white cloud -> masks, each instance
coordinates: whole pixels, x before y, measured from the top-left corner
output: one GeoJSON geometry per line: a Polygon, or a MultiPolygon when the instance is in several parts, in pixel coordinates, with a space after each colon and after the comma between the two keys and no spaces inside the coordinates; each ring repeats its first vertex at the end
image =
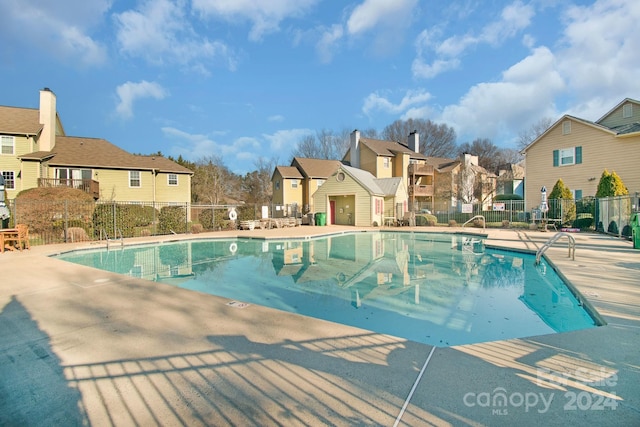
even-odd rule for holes
{"type": "Polygon", "coordinates": [[[316,45],[316,50],[320,58],[321,62],[326,63],[331,62],[337,49],[338,42],[343,36],[344,31],[341,25],[336,24],[324,30],[320,39],[316,45]]]}
{"type": "Polygon", "coordinates": [[[407,91],[407,92],[399,103],[395,104],[384,97],[377,93],[372,93],[365,98],[363,107],[362,108],[363,113],[368,116],[377,111],[380,111],[384,113],[399,115],[404,113],[411,108],[414,108],[425,104],[432,98],[431,94],[423,90],[419,89],[417,90],[407,91]]]}
{"type": "Polygon", "coordinates": [[[387,26],[392,26],[398,29],[403,23],[408,21],[418,0],[397,0],[393,1],[383,0],[364,0],[361,4],[354,8],[347,22],[347,31],[352,35],[362,33],[373,29],[377,30],[380,25],[387,26]]]}
{"type": "Polygon", "coordinates": [[[556,69],[556,59],[549,49],[542,47],[534,50],[528,57],[511,67],[503,73],[501,81],[492,83],[481,83],[474,86],[466,93],[458,104],[447,106],[438,119],[455,128],[461,138],[474,139],[478,137],[494,139],[516,134],[521,130],[542,117],[555,115],[554,98],[565,89],[565,81],[556,69]]]}
{"type": "Polygon", "coordinates": [[[566,15],[566,27],[558,55],[558,69],[567,79],[571,92],[576,94],[573,100],[572,114],[579,114],[586,118],[597,119],[609,109],[626,97],[637,97],[640,92],[640,81],[637,77],[640,73],[640,40],[637,36],[637,26],[640,21],[640,2],[634,2],[615,0],[600,0],[589,6],[580,7],[575,6],[568,9],[566,15]]]}
{"type": "Polygon", "coordinates": [[[315,132],[310,129],[290,129],[288,130],[282,130],[278,131],[273,134],[265,134],[261,135],[270,143],[270,152],[290,152],[294,149],[301,138],[315,132]]]}
{"type": "Polygon", "coordinates": [[[283,115],[273,115],[268,118],[269,123],[270,122],[283,122],[285,119],[283,115]]]}
{"type": "Polygon", "coordinates": [[[260,41],[264,35],[278,31],[280,23],[287,18],[302,16],[316,4],[319,0],[193,0],[193,9],[203,15],[219,17],[232,22],[238,20],[249,21],[253,24],[249,34],[249,39],[253,41],[260,41]]]}
{"type": "Polygon", "coordinates": [[[167,95],[167,93],[162,86],[154,82],[148,82],[144,80],[138,83],[127,82],[117,87],[116,91],[119,101],[116,107],[116,113],[121,117],[127,119],[133,117],[133,105],[138,99],[145,98],[164,99],[167,95]]]}
{"type": "Polygon", "coordinates": [[[208,74],[207,68],[201,61],[219,59],[232,71],[236,68],[236,60],[232,52],[225,43],[218,41],[212,41],[196,34],[186,16],[183,2],[174,3],[168,0],[148,0],[137,10],[130,10],[114,16],[117,30],[117,39],[121,52],[134,57],[141,57],[153,64],[175,63],[189,67],[202,74],[208,74]]]}
{"type": "Polygon", "coordinates": [[[68,64],[77,63],[87,66],[93,66],[100,65],[106,62],[107,54],[105,46],[91,36],[91,29],[96,28],[101,22],[111,6],[111,0],[89,0],[82,2],[67,0],[62,0],[54,2],[46,2],[35,0],[2,0],[0,4],[0,15],[3,19],[0,29],[0,38],[3,42],[19,51],[21,47],[28,46],[29,49],[36,49],[46,55],[51,56],[68,64]]]}
{"type": "Polygon", "coordinates": [[[535,12],[532,6],[524,4],[518,0],[502,8],[500,19],[492,22],[483,27],[477,35],[471,33],[451,36],[440,42],[436,41],[441,29],[431,30],[426,30],[420,33],[416,40],[417,57],[413,62],[412,69],[414,77],[423,78],[432,78],[444,72],[458,67],[460,63],[460,57],[471,47],[481,44],[496,46],[500,45],[505,39],[511,38],[530,25],[535,12]],[[433,51],[436,56],[432,61],[431,66],[425,59],[429,51],[433,51]]]}

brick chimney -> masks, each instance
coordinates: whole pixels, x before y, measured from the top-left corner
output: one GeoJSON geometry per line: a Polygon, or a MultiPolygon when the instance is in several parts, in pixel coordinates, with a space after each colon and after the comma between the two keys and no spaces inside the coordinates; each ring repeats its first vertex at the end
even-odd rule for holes
{"type": "Polygon", "coordinates": [[[414,152],[418,153],[420,152],[419,135],[415,129],[414,131],[413,131],[409,134],[408,139],[408,148],[414,152]]]}
{"type": "Polygon", "coordinates": [[[40,151],[51,151],[55,143],[56,129],[57,125],[56,118],[56,96],[49,88],[45,88],[40,91],[39,123],[43,125],[42,131],[38,141],[40,151]]]}
{"type": "Polygon", "coordinates": [[[356,168],[360,168],[360,133],[356,128],[350,135],[350,165],[356,168]]]}

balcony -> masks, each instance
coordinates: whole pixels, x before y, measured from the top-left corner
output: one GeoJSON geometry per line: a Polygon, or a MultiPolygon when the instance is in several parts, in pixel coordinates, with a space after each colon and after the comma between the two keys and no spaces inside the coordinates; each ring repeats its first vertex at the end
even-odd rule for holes
{"type": "Polygon", "coordinates": [[[409,185],[409,197],[428,197],[434,195],[434,185],[409,185]]]}
{"type": "Polygon", "coordinates": [[[409,165],[408,170],[409,175],[423,176],[430,175],[434,175],[434,167],[431,165],[419,164],[415,164],[415,163],[409,165]]]}
{"type": "Polygon", "coordinates": [[[99,184],[97,181],[84,179],[64,179],[42,178],[38,178],[38,187],[66,187],[75,188],[83,191],[91,195],[95,200],[99,199],[99,184]]]}

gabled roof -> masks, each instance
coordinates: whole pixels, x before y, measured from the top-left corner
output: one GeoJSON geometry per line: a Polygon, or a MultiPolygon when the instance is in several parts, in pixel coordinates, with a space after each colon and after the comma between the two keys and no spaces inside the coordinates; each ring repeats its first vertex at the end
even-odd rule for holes
{"type": "Polygon", "coordinates": [[[278,171],[283,178],[288,179],[303,179],[303,177],[299,170],[295,167],[291,166],[277,166],[274,172],[278,171]]]}
{"type": "Polygon", "coordinates": [[[402,179],[401,177],[394,177],[390,178],[380,178],[376,179],[376,182],[385,195],[386,196],[391,196],[396,194],[399,186],[401,185],[402,179]]]}
{"type": "Polygon", "coordinates": [[[43,160],[50,156],[49,166],[59,166],[89,168],[126,169],[139,170],[154,170],[173,173],[192,174],[192,171],[170,160],[160,156],[148,156],[134,155],[103,139],[90,138],[57,136],[55,145],[51,152],[41,151],[26,154],[18,157],[27,160],[43,160]]]}
{"type": "Polygon", "coordinates": [[[633,103],[637,105],[640,105],[640,101],[635,100],[630,98],[626,98],[623,100],[610,110],[606,113],[599,119],[595,123],[599,123],[606,119],[606,118],[622,106],[623,104],[628,103],[633,103]]]}
{"type": "Polygon", "coordinates": [[[544,137],[552,130],[559,126],[566,120],[572,120],[586,125],[594,128],[601,131],[610,133],[615,135],[617,133],[609,128],[605,126],[590,121],[566,114],[565,114],[553,124],[544,132],[522,150],[521,153],[526,153],[527,149],[528,150],[540,140],[544,137]]]}
{"type": "Polygon", "coordinates": [[[369,172],[364,170],[345,165],[341,165],[339,169],[341,169],[348,174],[372,195],[383,196],[391,196],[396,194],[398,188],[402,182],[402,177],[382,178],[375,178],[375,176],[369,172]]]}
{"type": "Polygon", "coordinates": [[[385,194],[378,184],[376,179],[374,175],[367,171],[349,166],[341,165],[340,168],[349,175],[360,184],[373,195],[384,196],[385,194]]]}
{"type": "Polygon", "coordinates": [[[39,110],[36,109],[0,106],[0,133],[6,134],[23,135],[37,135],[42,129],[43,125],[39,123],[39,110]]]}
{"type": "Polygon", "coordinates": [[[360,142],[366,146],[379,156],[394,156],[397,152],[410,154],[410,158],[420,159],[424,159],[428,158],[424,154],[413,151],[406,145],[394,141],[380,140],[369,138],[360,137],[360,142]]]}
{"type": "Polygon", "coordinates": [[[308,158],[298,157],[294,157],[291,166],[295,168],[296,164],[298,169],[304,177],[312,179],[314,178],[325,179],[332,175],[337,170],[341,164],[341,162],[337,160],[331,160],[308,158]]]}

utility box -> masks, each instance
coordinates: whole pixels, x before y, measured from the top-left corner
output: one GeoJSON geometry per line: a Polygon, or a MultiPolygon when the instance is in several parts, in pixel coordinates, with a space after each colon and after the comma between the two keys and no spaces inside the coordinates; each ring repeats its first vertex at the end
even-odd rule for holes
{"type": "Polygon", "coordinates": [[[633,213],[631,219],[630,225],[632,229],[632,240],[634,249],[640,249],[640,213],[633,213]]]}

